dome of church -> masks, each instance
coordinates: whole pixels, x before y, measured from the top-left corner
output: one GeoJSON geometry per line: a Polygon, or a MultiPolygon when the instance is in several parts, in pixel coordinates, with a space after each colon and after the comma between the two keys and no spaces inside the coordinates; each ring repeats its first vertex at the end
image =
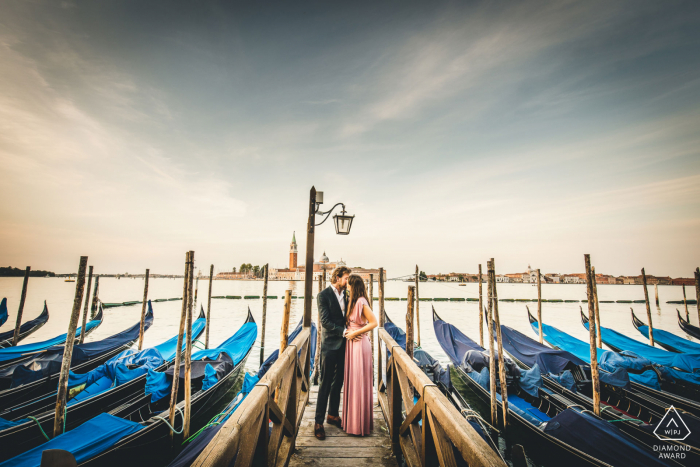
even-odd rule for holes
{"type": "Polygon", "coordinates": [[[327,263],[329,262],[329,258],[326,255],[325,250],[319,262],[322,263],[327,263]]]}

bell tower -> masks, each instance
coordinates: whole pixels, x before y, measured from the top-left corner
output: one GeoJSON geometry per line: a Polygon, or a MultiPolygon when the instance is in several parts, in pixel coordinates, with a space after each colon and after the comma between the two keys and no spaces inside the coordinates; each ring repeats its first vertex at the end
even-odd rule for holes
{"type": "Polygon", "coordinates": [[[297,253],[298,255],[297,245],[295,237],[295,232],[294,232],[291,244],[290,245],[290,250],[289,269],[293,270],[297,268],[297,253]]]}

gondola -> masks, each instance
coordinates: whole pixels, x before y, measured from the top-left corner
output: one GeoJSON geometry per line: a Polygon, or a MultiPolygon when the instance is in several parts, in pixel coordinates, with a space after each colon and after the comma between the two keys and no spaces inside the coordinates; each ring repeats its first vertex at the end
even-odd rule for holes
{"type": "MultiPolygon", "coordinates": [[[[467,402],[456,390],[451,384],[449,367],[444,370],[439,362],[424,350],[419,347],[414,349],[414,360],[419,367],[443,393],[461,413],[465,419],[479,435],[505,462],[497,444],[497,433],[486,424],[480,416],[475,416],[476,413],[467,402]]],[[[406,346],[406,336],[405,331],[392,322],[384,309],[384,329],[405,352],[406,346]]],[[[454,457],[460,467],[467,466],[457,448],[453,444],[454,457]]],[[[387,348],[387,362],[391,354],[387,348]]]]}
{"type": "MultiPolygon", "coordinates": [[[[197,434],[191,437],[186,446],[167,467],[188,467],[192,464],[220,430],[225,423],[245,399],[248,394],[278,359],[279,350],[277,349],[264,361],[255,375],[246,373],[242,388],[228,405],[204,428],[197,434]]],[[[311,376],[313,376],[317,341],[317,326],[312,322],[310,337],[310,358],[311,376]]],[[[303,317],[288,338],[288,344],[292,343],[302,329],[303,317]]],[[[236,461],[232,460],[232,464],[236,461]]]]}
{"type": "Polygon", "coordinates": [[[7,304],[7,298],[3,298],[1,302],[0,303],[0,326],[1,326],[7,321],[9,314],[8,315],[7,304]]]}
{"type": "MultiPolygon", "coordinates": [[[[102,412],[107,412],[128,402],[143,393],[149,369],[156,371],[164,371],[172,364],[175,357],[178,335],[152,348],[137,351],[130,349],[124,350],[103,364],[86,373],[80,374],[71,373],[68,384],[69,393],[65,417],[66,423],[65,431],[69,431],[102,412]]],[[[0,450],[0,462],[8,459],[43,443],[45,439],[39,427],[45,432],[49,433],[53,430],[56,399],[55,391],[49,396],[44,396],[0,413],[0,426],[5,426],[0,432],[0,444],[7,447],[0,450]]],[[[206,319],[202,308],[192,327],[191,338],[196,340],[205,329],[206,319]]],[[[182,353],[186,345],[186,335],[181,350],[182,353]]]]}
{"type": "MultiPolygon", "coordinates": [[[[647,359],[629,352],[623,355],[615,352],[598,348],[597,352],[599,367],[607,371],[613,372],[622,367],[627,371],[631,387],[634,392],[643,396],[648,396],[690,413],[696,416],[700,416],[700,404],[694,401],[672,392],[676,387],[670,379],[663,377],[660,371],[647,359]]],[[[543,333],[543,340],[556,349],[566,350],[587,363],[590,363],[590,348],[589,343],[578,339],[552,326],[542,323],[543,333]]],[[[528,312],[528,317],[533,330],[536,336],[539,330],[537,319],[528,312]]]]}
{"type": "MultiPolygon", "coordinates": [[[[27,337],[42,327],[49,319],[49,314],[47,306],[45,301],[42,313],[36,318],[20,325],[19,341],[27,337]]],[[[14,346],[12,345],[14,334],[14,329],[0,333],[0,349],[14,346]]]]}
{"type": "MultiPolygon", "coordinates": [[[[164,455],[169,455],[173,446],[181,444],[183,435],[176,433],[182,430],[182,413],[184,406],[184,385],[180,383],[174,433],[171,439],[168,415],[172,377],[177,374],[183,384],[184,373],[184,361],[178,369],[171,367],[162,373],[149,370],[144,393],[133,400],[107,413],[103,413],[72,430],[7,461],[3,466],[18,465],[39,465],[43,450],[58,449],[72,452],[79,466],[122,466],[129,463],[145,465],[162,463],[164,455]]],[[[194,352],[192,356],[192,369],[191,421],[196,422],[198,417],[216,404],[231,388],[240,375],[257,336],[257,326],[249,309],[247,319],[234,335],[216,348],[194,352]]]]}
{"type": "MultiPolygon", "coordinates": [[[[696,343],[673,334],[662,329],[654,328],[653,331],[654,342],[668,351],[678,353],[687,353],[700,355],[700,343],[696,343]]],[[[642,335],[648,339],[648,326],[643,322],[637,318],[632,308],[630,308],[633,325],[642,335]]]]}
{"type": "Polygon", "coordinates": [[[688,321],[684,320],[681,316],[680,312],[677,309],[678,318],[678,322],[681,329],[688,334],[696,339],[700,339],[700,327],[694,326],[688,321]]]}
{"type": "MultiPolygon", "coordinates": [[[[612,373],[600,370],[601,419],[615,422],[620,430],[652,449],[662,443],[667,445],[669,450],[683,451],[686,455],[680,462],[685,465],[698,465],[700,461],[700,419],[689,413],[680,413],[685,424],[690,428],[691,435],[683,441],[660,441],[654,433],[655,429],[672,405],[632,391],[626,370],[621,368],[612,373]]],[[[522,368],[529,370],[535,367],[541,373],[544,386],[589,410],[593,411],[592,388],[589,364],[567,351],[554,349],[542,344],[512,328],[501,324],[504,351],[522,368]]]]}
{"type": "MultiPolygon", "coordinates": [[[[516,430],[521,430],[534,440],[533,446],[540,446],[538,454],[542,453],[542,461],[548,465],[565,466],[647,466],[680,465],[674,461],[662,462],[644,446],[624,434],[615,426],[596,417],[566,398],[546,388],[534,386],[533,391],[525,392],[520,385],[521,372],[513,361],[504,356],[508,377],[508,423],[516,430]]],[[[433,325],[438,342],[455,366],[456,373],[464,383],[474,391],[486,404],[490,404],[488,357],[486,350],[461,332],[457,328],[442,320],[433,309],[433,325]]],[[[499,393],[498,416],[502,420],[503,410],[499,393]]],[[[533,375],[525,373],[525,379],[533,375]]]]}
{"type": "MultiPolygon", "coordinates": [[[[673,389],[664,389],[700,403],[700,354],[676,353],[654,347],[631,338],[610,328],[599,326],[602,341],[612,350],[617,353],[626,353],[631,352],[652,362],[659,371],[664,379],[668,380],[666,386],[673,389]]],[[[588,319],[581,308],[580,313],[583,326],[588,330],[588,319]]]]}
{"type": "MultiPolygon", "coordinates": [[[[50,348],[16,364],[3,368],[0,372],[0,411],[34,399],[51,394],[57,387],[65,346],[57,345],[50,348]]],[[[130,328],[105,339],[98,341],[74,345],[71,364],[71,371],[78,374],[86,372],[100,365],[114,356],[130,347],[138,337],[140,322],[130,328]]],[[[145,329],[149,328],[153,320],[152,309],[149,308],[145,324],[145,329]]],[[[101,309],[95,318],[102,323],[102,314],[101,309]]]]}
{"type": "MultiPolygon", "coordinates": [[[[0,350],[0,371],[21,362],[30,360],[38,353],[43,352],[52,347],[65,345],[67,336],[67,332],[53,338],[38,342],[33,343],[7,347],[0,350]]],[[[86,328],[85,337],[87,337],[91,332],[102,324],[103,319],[103,315],[101,311],[86,324],[86,328]]],[[[82,327],[80,326],[76,329],[75,340],[77,341],[82,331],[82,327]]],[[[48,320],[48,311],[45,303],[44,311],[48,320]]]]}

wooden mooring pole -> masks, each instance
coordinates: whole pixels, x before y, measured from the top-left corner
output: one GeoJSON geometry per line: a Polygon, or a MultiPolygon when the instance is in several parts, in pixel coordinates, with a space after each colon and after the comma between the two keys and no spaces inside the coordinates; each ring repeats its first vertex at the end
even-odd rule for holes
{"type": "Polygon", "coordinates": [[[493,303],[493,291],[491,277],[492,264],[489,259],[487,262],[487,296],[488,300],[487,307],[487,321],[489,341],[489,376],[490,402],[491,424],[495,426],[498,424],[497,407],[496,372],[496,357],[494,349],[493,303]]]}
{"type": "Polygon", "coordinates": [[[416,264],[415,288],[415,322],[417,337],[417,343],[418,347],[421,347],[420,319],[419,310],[419,268],[416,264]]]}
{"type": "Polygon", "coordinates": [[[98,300],[99,292],[99,275],[95,275],[95,283],[92,302],[91,311],[91,320],[95,315],[97,311],[99,304],[99,298],[98,300]]]}
{"type": "Polygon", "coordinates": [[[658,287],[658,283],[653,285],[655,285],[655,302],[657,309],[659,306],[659,300],[658,287]]]}
{"type": "Polygon", "coordinates": [[[143,339],[145,331],[145,319],[147,307],[148,299],[148,293],[149,279],[150,269],[147,268],[145,273],[144,296],[143,294],[142,308],[139,337],[138,348],[140,352],[143,348],[143,339]]]}
{"type": "Polygon", "coordinates": [[[84,304],[84,308],[82,320],[81,332],[79,342],[81,345],[84,341],[86,330],[87,317],[89,305],[90,297],[91,286],[93,273],[93,265],[89,266],[87,287],[86,291],[84,295],[85,299],[84,304]]]}
{"type": "Polygon", "coordinates": [[[587,298],[589,321],[589,331],[590,359],[592,386],[594,412],[598,417],[600,414],[600,384],[599,380],[597,356],[596,337],[597,331],[595,316],[594,294],[593,289],[593,281],[589,254],[584,254],[585,267],[587,280],[587,298]]]}
{"type": "Polygon", "coordinates": [[[686,321],[689,322],[689,313],[687,304],[686,291],[685,284],[683,284],[682,288],[683,292],[683,296],[684,306],[686,317],[686,321]]]}
{"type": "Polygon", "coordinates": [[[285,293],[285,297],[281,330],[280,337],[280,347],[279,354],[281,355],[287,347],[288,345],[289,326],[291,307],[291,290],[287,290],[285,293]]]}
{"type": "Polygon", "coordinates": [[[597,282],[596,277],[595,268],[593,265],[591,268],[592,277],[593,293],[594,301],[595,317],[596,325],[597,347],[602,349],[602,339],[599,303],[597,291],[597,282]]]}
{"type": "Polygon", "coordinates": [[[262,366],[264,359],[265,336],[266,328],[267,297],[268,290],[269,272],[269,263],[266,263],[264,267],[264,276],[263,295],[262,318],[261,338],[260,351],[260,366],[262,366]]]}
{"type": "Polygon", "coordinates": [[[479,284],[478,288],[479,292],[479,299],[478,303],[479,309],[479,330],[480,346],[484,348],[483,333],[483,326],[484,318],[482,296],[482,266],[480,263],[478,266],[478,278],[479,284]]]}
{"type": "Polygon", "coordinates": [[[653,328],[652,317],[650,308],[650,304],[647,287],[647,282],[646,277],[645,270],[643,267],[641,271],[642,273],[642,277],[644,293],[647,314],[648,322],[648,327],[649,341],[651,346],[654,347],[653,328]]]}
{"type": "MultiPolygon", "coordinates": [[[[378,306],[377,306],[379,322],[379,327],[383,329],[385,324],[384,315],[384,270],[380,266],[379,270],[378,287],[378,306]]],[[[382,384],[382,363],[381,338],[378,342],[377,351],[377,389],[379,390],[382,384]]]]}
{"type": "Polygon", "coordinates": [[[25,302],[28,285],[28,281],[30,273],[31,267],[27,265],[25,272],[20,300],[16,322],[14,331],[13,338],[12,346],[16,346],[19,340],[20,330],[23,311],[24,306],[25,302]]]}
{"type": "MultiPolygon", "coordinates": [[[[209,334],[211,315],[211,299],[212,295],[213,275],[214,266],[212,263],[210,266],[209,284],[208,289],[208,303],[206,319],[205,342],[205,349],[209,349],[209,334]]],[[[266,294],[263,303],[263,330],[264,326],[266,299],[266,294]]],[[[266,287],[265,290],[266,293],[266,287]]]]}
{"type": "MultiPolygon", "coordinates": [[[[321,354],[320,350],[321,346],[321,329],[320,310],[317,305],[317,335],[316,350],[314,358],[314,371],[313,384],[318,386],[320,375],[320,358],[321,354]]],[[[318,284],[318,294],[322,293],[323,287],[323,276],[326,272],[324,270],[319,277],[318,284]]]]}
{"type": "Polygon", "coordinates": [[[542,316],[542,307],[541,284],[541,280],[540,269],[537,269],[537,283],[538,305],[537,315],[538,317],[538,322],[539,344],[543,344],[542,316]]]}
{"type": "Polygon", "coordinates": [[[494,305],[493,309],[498,349],[498,356],[499,376],[501,388],[501,392],[503,415],[502,427],[505,431],[507,428],[508,402],[507,385],[507,381],[504,362],[504,358],[502,340],[502,332],[500,326],[500,322],[498,306],[498,301],[495,272],[495,261],[491,257],[492,275],[493,297],[494,305]]]}
{"type": "MultiPolygon", "coordinates": [[[[170,425],[174,427],[174,423],[176,410],[179,381],[179,370],[181,362],[182,347],[183,337],[185,326],[187,310],[187,299],[190,265],[191,257],[190,252],[186,252],[186,258],[183,289],[183,293],[180,323],[178,337],[175,355],[174,372],[169,413],[169,417],[170,425]]],[[[171,430],[170,436],[173,440],[174,434],[171,430]]]]}
{"type": "Polygon", "coordinates": [[[408,289],[407,303],[406,326],[406,352],[412,360],[414,353],[414,344],[413,313],[415,293],[415,286],[409,286],[408,289]]]}
{"type": "Polygon", "coordinates": [[[697,308],[699,323],[700,321],[700,267],[697,267],[695,271],[695,279],[696,301],[696,308],[697,308]]]}
{"type": "MultiPolygon", "coordinates": [[[[193,339],[191,335],[192,327],[192,322],[193,306],[196,302],[196,290],[194,301],[193,297],[194,263],[194,251],[190,251],[189,278],[187,300],[187,304],[186,345],[184,365],[185,369],[184,381],[185,403],[183,430],[183,439],[188,439],[190,435],[191,405],[191,360],[193,339]]],[[[179,377],[179,367],[176,367],[176,373],[179,377]]]]}
{"type": "MultiPolygon", "coordinates": [[[[369,296],[370,308],[374,310],[373,295],[373,284],[374,278],[373,274],[369,274],[369,292],[368,290],[369,296]]],[[[375,339],[374,335],[375,331],[373,329],[370,333],[370,337],[372,356],[373,364],[374,366],[374,357],[375,339]]]]}
{"type": "Polygon", "coordinates": [[[65,413],[68,379],[73,350],[75,342],[75,335],[80,315],[80,309],[83,297],[88,256],[81,256],[76,284],[75,296],[65,343],[62,364],[59,379],[55,411],[54,426],[54,438],[63,432],[63,422],[65,413]]]}

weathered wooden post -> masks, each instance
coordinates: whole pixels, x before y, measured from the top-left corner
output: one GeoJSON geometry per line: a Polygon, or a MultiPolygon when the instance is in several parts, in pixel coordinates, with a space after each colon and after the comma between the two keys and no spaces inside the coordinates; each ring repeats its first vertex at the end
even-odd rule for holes
{"type": "MultiPolygon", "coordinates": [[[[208,291],[208,303],[206,320],[205,343],[205,348],[208,349],[209,347],[209,334],[211,315],[211,299],[212,295],[213,275],[214,266],[212,263],[210,266],[210,271],[208,291]]],[[[264,330],[265,315],[266,295],[263,304],[263,328],[264,330]]],[[[266,293],[266,287],[265,290],[266,293]]]]}
{"type": "Polygon", "coordinates": [[[479,284],[478,288],[479,292],[479,300],[478,304],[479,308],[479,330],[480,346],[484,348],[483,335],[483,327],[484,317],[482,299],[482,266],[480,263],[478,266],[478,278],[479,284]]]}
{"type": "Polygon", "coordinates": [[[646,276],[644,267],[641,271],[642,273],[642,277],[644,292],[646,308],[648,321],[648,329],[650,345],[653,347],[654,345],[653,330],[652,317],[650,309],[650,304],[647,287],[647,283],[646,276]]]}
{"type": "Polygon", "coordinates": [[[260,366],[262,366],[264,359],[265,336],[266,328],[267,297],[269,274],[269,263],[266,263],[264,267],[264,275],[263,296],[262,319],[261,337],[260,354],[260,366]]]}
{"type": "MultiPolygon", "coordinates": [[[[373,274],[369,274],[369,299],[370,305],[369,303],[370,308],[374,309],[373,296],[373,274]]],[[[372,355],[373,365],[374,363],[374,351],[375,345],[374,330],[372,330],[370,334],[370,338],[372,355]]]]}
{"type": "Polygon", "coordinates": [[[689,322],[689,313],[687,303],[686,293],[685,284],[683,284],[682,288],[683,292],[683,296],[684,306],[686,317],[686,321],[689,322]]]}
{"type": "Polygon", "coordinates": [[[68,379],[73,350],[75,342],[75,335],[77,328],[83,296],[85,281],[85,275],[88,257],[86,256],[81,256],[79,265],[74,302],[65,343],[62,364],[59,379],[56,403],[54,423],[54,438],[62,433],[66,402],[68,379]]]}
{"type": "Polygon", "coordinates": [[[599,303],[597,291],[597,282],[595,270],[595,266],[592,266],[591,269],[593,290],[595,314],[596,328],[597,344],[598,348],[602,348],[601,322],[600,319],[599,303]]]}
{"type": "Polygon", "coordinates": [[[655,302],[657,309],[659,306],[659,300],[658,287],[658,283],[657,283],[653,285],[655,285],[655,302]]]}
{"type": "Polygon", "coordinates": [[[502,427],[507,430],[508,401],[507,388],[507,382],[505,370],[502,340],[502,332],[500,326],[500,321],[498,307],[498,302],[496,282],[495,271],[495,261],[491,257],[492,275],[493,297],[494,306],[493,308],[496,333],[498,348],[498,356],[499,376],[501,388],[501,392],[503,415],[502,427]]]}
{"type": "Polygon", "coordinates": [[[406,324],[406,352],[410,358],[413,358],[414,352],[414,343],[413,320],[413,313],[415,294],[415,286],[409,286],[408,289],[407,305],[406,324]]]}
{"type": "MultiPolygon", "coordinates": [[[[187,298],[187,313],[185,362],[184,388],[185,396],[185,404],[183,430],[183,439],[189,438],[190,432],[191,408],[191,359],[193,339],[191,335],[192,327],[193,301],[193,294],[192,294],[194,274],[194,251],[190,251],[189,278],[187,298]]],[[[194,303],[196,303],[196,290],[195,295],[194,303]]],[[[179,369],[176,369],[178,376],[179,374],[179,369]]]]}
{"type": "MultiPolygon", "coordinates": [[[[181,362],[182,345],[186,319],[187,307],[187,299],[190,264],[191,259],[190,252],[186,252],[186,257],[181,314],[179,330],[175,355],[174,370],[174,374],[172,386],[169,416],[170,425],[174,427],[174,423],[176,410],[179,381],[179,370],[181,362]]],[[[171,439],[173,439],[174,434],[171,430],[171,439]]]]}
{"type": "Polygon", "coordinates": [[[281,331],[280,338],[280,347],[279,354],[281,355],[287,347],[288,345],[289,324],[291,307],[291,290],[287,290],[285,293],[285,298],[281,331]]]}
{"type": "MultiPolygon", "coordinates": [[[[320,375],[319,376],[320,369],[320,359],[321,351],[320,353],[321,341],[321,329],[320,310],[317,305],[317,337],[316,350],[314,360],[314,373],[313,384],[318,386],[320,375]]],[[[326,272],[324,270],[319,277],[318,284],[318,294],[322,293],[323,287],[323,276],[326,272]]]]}
{"type": "Polygon", "coordinates": [[[541,280],[540,269],[537,269],[537,282],[538,304],[538,312],[537,310],[538,318],[538,322],[539,344],[543,344],[542,316],[542,308],[541,285],[541,280]]]}
{"type": "Polygon", "coordinates": [[[86,291],[84,295],[85,299],[82,321],[81,333],[80,336],[79,342],[81,345],[84,341],[86,330],[87,317],[90,298],[91,285],[92,281],[93,269],[93,265],[89,266],[87,287],[86,291]]]}
{"type": "Polygon", "coordinates": [[[418,347],[421,347],[420,321],[419,308],[419,268],[416,264],[415,287],[415,323],[417,335],[417,343],[418,347]]]}
{"type": "Polygon", "coordinates": [[[149,276],[150,271],[147,267],[145,274],[144,295],[143,294],[142,309],[140,327],[138,350],[141,351],[143,347],[143,340],[145,329],[145,319],[147,307],[148,298],[148,294],[149,276]]]}
{"type": "MultiPolygon", "coordinates": [[[[312,295],[313,281],[313,267],[314,261],[313,257],[314,251],[315,227],[315,215],[317,206],[316,201],[317,193],[315,187],[312,187],[310,191],[309,204],[309,215],[307,223],[306,255],[305,266],[304,308],[303,323],[303,327],[311,327],[311,321],[312,295]]],[[[280,349],[280,356],[283,350],[280,349]]]]}
{"type": "Polygon", "coordinates": [[[491,425],[498,425],[497,408],[496,372],[496,357],[494,349],[493,303],[493,290],[491,276],[492,263],[489,259],[487,262],[487,292],[488,302],[487,321],[489,341],[489,355],[490,397],[491,425]]]}
{"type": "Polygon", "coordinates": [[[91,311],[91,320],[95,315],[97,311],[99,304],[98,305],[99,299],[98,301],[99,281],[99,275],[95,275],[95,283],[92,302],[91,311]]]}
{"type": "MultiPolygon", "coordinates": [[[[383,329],[385,324],[384,315],[385,314],[384,307],[384,273],[383,268],[379,267],[378,290],[378,307],[379,327],[383,329]]],[[[381,388],[382,378],[382,359],[381,346],[382,340],[379,338],[377,349],[377,389],[381,388]]]]}
{"type": "Polygon", "coordinates": [[[700,322],[700,267],[697,267],[695,273],[695,279],[696,301],[696,306],[698,313],[698,318],[700,322]]]}
{"type": "Polygon", "coordinates": [[[589,254],[584,254],[587,283],[587,297],[589,321],[590,360],[593,398],[593,404],[594,412],[598,417],[600,414],[600,387],[597,357],[596,334],[595,307],[594,302],[593,281],[589,254]]]}
{"type": "Polygon", "coordinates": [[[23,284],[16,322],[15,328],[14,330],[12,346],[16,346],[19,340],[20,329],[24,305],[25,304],[26,296],[28,285],[28,281],[30,273],[31,267],[27,265],[25,272],[23,284]]]}
{"type": "Polygon", "coordinates": [[[196,310],[198,301],[198,289],[199,275],[197,275],[196,280],[196,286],[194,290],[194,300],[193,309],[196,310]]]}

